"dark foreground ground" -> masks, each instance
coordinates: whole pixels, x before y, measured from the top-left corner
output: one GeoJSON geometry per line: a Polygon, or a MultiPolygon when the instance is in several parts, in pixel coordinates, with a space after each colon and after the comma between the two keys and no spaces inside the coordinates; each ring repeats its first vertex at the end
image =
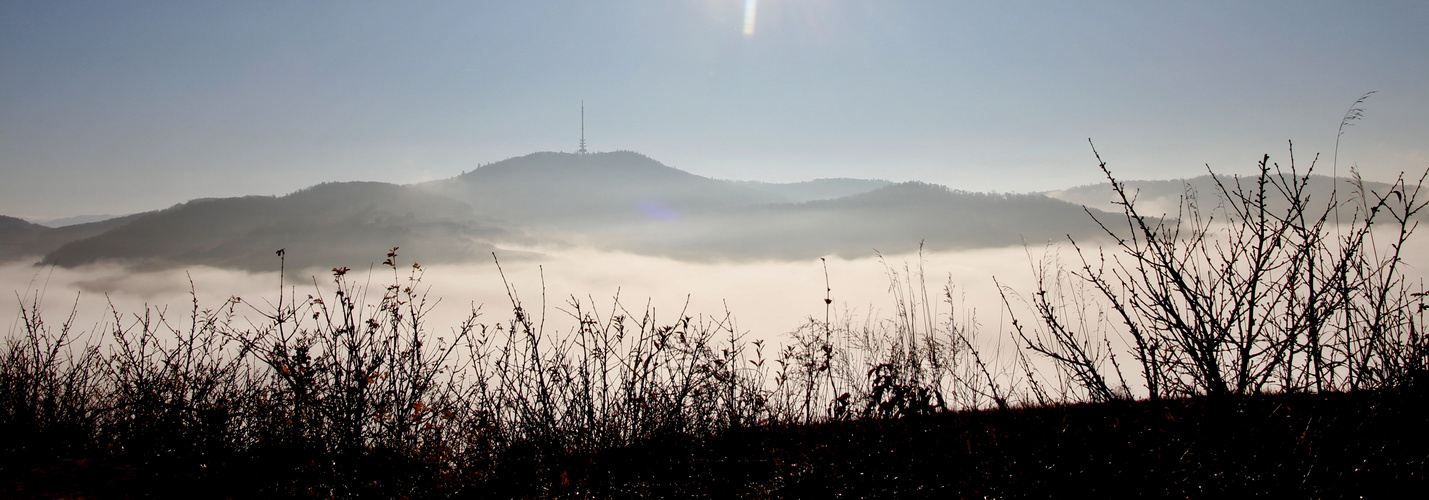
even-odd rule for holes
{"type": "MultiPolygon", "coordinates": [[[[633,447],[565,457],[541,467],[513,452],[508,461],[481,479],[448,477],[442,484],[403,488],[414,496],[445,495],[474,498],[539,497],[690,498],[837,498],[1180,497],[1421,498],[1429,488],[1429,416],[1423,391],[1386,391],[1319,395],[1282,395],[1251,398],[1123,402],[1009,410],[951,413],[902,419],[740,429],[712,438],[673,437],[633,447]]],[[[0,498],[255,497],[298,492],[305,496],[400,496],[380,483],[394,478],[358,479],[338,489],[305,489],[289,469],[239,460],[221,470],[172,464],[120,464],[98,458],[11,456],[0,473],[0,498]]]]}

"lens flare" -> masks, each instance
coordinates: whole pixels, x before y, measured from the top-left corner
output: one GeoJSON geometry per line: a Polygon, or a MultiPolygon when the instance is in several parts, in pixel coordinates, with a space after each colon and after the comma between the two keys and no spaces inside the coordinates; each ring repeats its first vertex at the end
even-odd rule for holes
{"type": "Polygon", "coordinates": [[[651,201],[640,201],[638,204],[639,209],[643,214],[652,219],[666,221],[670,221],[678,219],[679,215],[676,211],[662,203],[651,201]]]}
{"type": "Polygon", "coordinates": [[[755,30],[756,8],[757,0],[745,0],[745,8],[743,32],[744,36],[752,36],[755,30]]]}

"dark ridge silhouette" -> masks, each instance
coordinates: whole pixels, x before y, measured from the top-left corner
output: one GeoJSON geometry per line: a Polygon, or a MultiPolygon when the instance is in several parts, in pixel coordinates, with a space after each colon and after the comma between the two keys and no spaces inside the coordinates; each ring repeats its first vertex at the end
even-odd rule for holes
{"type": "Polygon", "coordinates": [[[423,183],[418,187],[468,203],[479,213],[522,225],[563,230],[598,230],[605,225],[679,216],[690,213],[782,201],[778,195],[696,175],[666,166],[636,152],[618,151],[606,153],[582,154],[540,152],[487,165],[452,179],[423,183]]]}
{"type": "Polygon", "coordinates": [[[39,257],[55,250],[67,243],[97,235],[115,227],[121,226],[139,218],[143,214],[136,214],[93,222],[76,224],[59,227],[50,227],[7,216],[0,216],[0,263],[39,257]]]}
{"type": "Polygon", "coordinates": [[[828,179],[789,184],[713,180],[671,168],[640,154],[623,152],[589,154],[537,153],[484,166],[456,178],[424,184],[418,187],[471,203],[481,213],[561,237],[572,236],[600,248],[702,260],[800,259],[832,254],[849,257],[868,256],[879,250],[891,253],[913,251],[924,239],[932,249],[1002,246],[1062,237],[1066,234],[1096,235],[1096,227],[1079,207],[1039,195],[981,195],[920,183],[893,185],[884,180],[828,179]]]}
{"type": "Polygon", "coordinates": [[[801,182],[787,183],[771,183],[756,181],[728,181],[738,186],[750,188],[778,195],[784,203],[800,203],[810,201],[834,199],[868,192],[893,184],[885,180],[878,180],[843,178],[824,178],[801,182]]]}
{"type": "Polygon", "coordinates": [[[0,216],[0,259],[5,261],[24,256],[26,251],[36,246],[38,241],[48,233],[52,228],[30,223],[21,219],[7,216],[0,216]]]}
{"type": "Polygon", "coordinates": [[[470,206],[446,198],[429,196],[406,187],[375,182],[325,183],[281,197],[263,196],[196,200],[144,215],[123,226],[93,237],[71,242],[46,255],[41,263],[72,267],[104,261],[115,261],[140,268],[185,265],[207,265],[248,270],[272,270],[275,249],[286,249],[289,266],[296,268],[339,265],[362,267],[371,262],[374,248],[402,247],[410,262],[452,262],[478,257],[494,249],[488,240],[512,234],[472,215],[470,206]]]}
{"type": "Polygon", "coordinates": [[[932,184],[850,179],[825,179],[787,184],[715,180],[681,171],[632,151],[589,154],[536,153],[487,165],[453,178],[408,186],[363,182],[322,184],[287,195],[195,200],[160,211],[55,229],[13,220],[0,230],[0,251],[7,260],[43,255],[42,263],[70,267],[109,261],[142,268],[202,265],[249,270],[270,270],[274,250],[286,249],[290,267],[347,265],[356,268],[371,262],[370,256],[397,245],[416,262],[431,263],[480,259],[499,244],[588,244],[601,249],[701,260],[804,259],[828,255],[854,257],[915,251],[923,241],[932,250],[1009,246],[1058,239],[1068,234],[1085,240],[1103,234],[1079,206],[1043,195],[985,194],[953,190],[932,184]]]}

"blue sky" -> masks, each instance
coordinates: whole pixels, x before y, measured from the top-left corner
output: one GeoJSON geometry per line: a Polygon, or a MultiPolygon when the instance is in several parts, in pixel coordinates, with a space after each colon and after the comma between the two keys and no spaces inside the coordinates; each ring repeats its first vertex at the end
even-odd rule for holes
{"type": "Polygon", "coordinates": [[[1208,163],[1220,172],[1247,172],[1263,152],[1283,160],[1287,140],[1295,140],[1301,161],[1323,152],[1326,172],[1340,118],[1357,96],[1374,89],[1364,119],[1346,133],[1339,157],[1377,179],[1429,167],[1429,4],[1422,2],[1003,2],[999,3],[800,0],[759,0],[752,34],[744,33],[746,0],[589,2],[0,2],[0,214],[45,217],[152,210],[197,197],[280,194],[323,181],[372,180],[406,183],[455,175],[483,164],[536,151],[573,150],[579,145],[579,102],[586,102],[588,144],[595,150],[634,149],[674,167],[717,178],[792,181],[835,176],[929,181],[967,190],[1027,191],[1052,189],[1099,181],[1088,137],[1124,179],[1198,176],[1208,163]]]}

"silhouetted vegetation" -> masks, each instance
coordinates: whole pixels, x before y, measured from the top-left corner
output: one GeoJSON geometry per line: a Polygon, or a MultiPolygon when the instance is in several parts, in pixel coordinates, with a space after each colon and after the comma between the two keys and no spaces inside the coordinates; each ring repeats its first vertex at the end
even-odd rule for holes
{"type": "MultiPolygon", "coordinates": [[[[1042,496],[1067,491],[1154,496],[1205,496],[1237,492],[1335,496],[1422,486],[1426,472],[1425,385],[1424,290],[1403,275],[1402,255],[1420,209],[1417,186],[1400,179],[1388,193],[1361,191],[1317,206],[1305,194],[1308,174],[1265,162],[1258,177],[1217,187],[1222,202],[1208,209],[1189,193],[1178,219],[1142,216],[1131,193],[1101,164],[1125,210],[1117,224],[1088,209],[1115,244],[1097,253],[1072,244],[1081,263],[1071,272],[1050,258],[1037,264],[1040,285],[1025,302],[1006,289],[1005,303],[1017,315],[1028,304],[1038,321],[1011,325],[1014,353],[984,352],[977,321],[950,282],[931,294],[920,264],[886,265],[895,306],[891,317],[858,319],[832,305],[782,340],[747,338],[729,314],[656,317],[652,309],[630,311],[621,301],[571,297],[555,301],[507,286],[510,313],[494,319],[476,308],[459,324],[436,330],[426,320],[435,302],[421,283],[425,268],[388,251],[375,286],[343,267],[331,269],[329,285],[281,286],[274,299],[232,298],[212,309],[195,302],[182,314],[159,308],[123,313],[89,331],[46,319],[41,296],[28,295],[0,360],[0,479],[7,494],[168,495],[198,491],[237,497],[875,496],[930,495],[1042,496]],[[1283,212],[1267,205],[1271,191],[1290,201],[1283,212]],[[1334,224],[1334,212],[1347,211],[1346,223],[1334,224]]],[[[903,196],[874,191],[862,203],[898,203],[903,196]]]]}
{"type": "Polygon", "coordinates": [[[1268,392],[1340,391],[1401,386],[1424,374],[1429,357],[1423,284],[1405,276],[1404,252],[1426,202],[1418,196],[1425,177],[1409,183],[1402,177],[1382,192],[1367,191],[1356,175],[1353,192],[1312,200],[1309,187],[1313,163],[1301,173],[1294,164],[1293,151],[1288,168],[1262,158],[1257,177],[1216,183],[1218,204],[1206,207],[1191,190],[1183,198],[1177,219],[1147,218],[1136,209],[1136,194],[1115,180],[1104,162],[1100,164],[1124,210],[1120,228],[1101,218],[1098,222],[1117,243],[1112,249],[1085,250],[1073,242],[1079,261],[1071,272],[1044,261],[1039,268],[1039,286],[1030,299],[1041,326],[1013,325],[1025,346],[1057,362],[1058,379],[1071,381],[1093,401],[1130,398],[1134,382],[1147,397],[1250,395],[1268,392]],[[1118,363],[1112,337],[1129,344],[1129,374],[1118,363]]]}

